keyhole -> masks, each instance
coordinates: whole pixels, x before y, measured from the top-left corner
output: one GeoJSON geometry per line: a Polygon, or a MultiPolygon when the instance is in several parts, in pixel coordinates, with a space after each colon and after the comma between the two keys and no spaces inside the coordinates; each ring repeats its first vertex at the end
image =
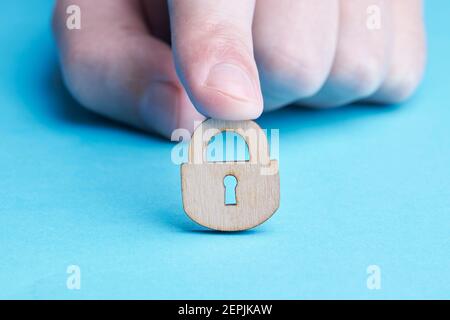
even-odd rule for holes
{"type": "Polygon", "coordinates": [[[224,177],[225,197],[225,205],[236,205],[236,192],[237,180],[235,176],[231,175],[228,175],[224,177]]]}

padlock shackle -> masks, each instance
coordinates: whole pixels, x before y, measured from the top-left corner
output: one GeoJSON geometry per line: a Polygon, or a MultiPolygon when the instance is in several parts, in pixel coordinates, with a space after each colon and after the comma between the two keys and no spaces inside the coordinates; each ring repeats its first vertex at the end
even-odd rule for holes
{"type": "Polygon", "coordinates": [[[226,131],[234,132],[242,137],[248,146],[250,163],[265,165],[270,163],[269,151],[267,138],[263,130],[254,122],[250,120],[242,121],[235,121],[211,119],[207,119],[196,128],[192,136],[189,146],[188,163],[202,164],[207,162],[206,151],[210,140],[216,135],[226,131]],[[202,150],[196,153],[195,150],[202,150]]]}

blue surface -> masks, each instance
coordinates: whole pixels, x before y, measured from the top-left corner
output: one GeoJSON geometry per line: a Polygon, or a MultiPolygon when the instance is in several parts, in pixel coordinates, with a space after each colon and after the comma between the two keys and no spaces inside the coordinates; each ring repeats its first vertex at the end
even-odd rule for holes
{"type": "Polygon", "coordinates": [[[450,110],[449,99],[450,49],[448,17],[449,1],[428,1],[429,63],[425,81],[414,99],[399,107],[354,106],[327,112],[315,112],[292,108],[266,115],[258,121],[265,128],[280,128],[281,207],[272,219],[252,232],[225,234],[206,231],[186,218],[181,205],[179,167],[170,162],[172,143],[125,128],[84,111],[67,94],[60,80],[49,24],[51,1],[2,1],[0,13],[0,278],[0,298],[7,298],[374,298],[450,298],[450,110]],[[72,263],[81,267],[81,290],[66,289],[66,267],[72,263]],[[381,267],[381,290],[368,290],[366,268],[373,264],[381,267]]]}

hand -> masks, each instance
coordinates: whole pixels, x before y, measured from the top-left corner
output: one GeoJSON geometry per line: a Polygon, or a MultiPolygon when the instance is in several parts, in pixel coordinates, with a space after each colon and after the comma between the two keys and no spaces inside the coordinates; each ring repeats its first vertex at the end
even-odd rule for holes
{"type": "Polygon", "coordinates": [[[425,39],[421,0],[181,0],[78,0],[58,0],[54,14],[54,26],[64,78],[70,91],[86,107],[114,119],[166,136],[179,127],[193,130],[194,120],[203,120],[204,116],[232,120],[255,119],[265,110],[273,110],[294,102],[306,106],[323,108],[338,106],[360,100],[382,103],[396,103],[410,97],[421,79],[425,63],[425,39]],[[72,4],[81,6],[82,30],[67,30],[66,25],[66,7],[72,4]],[[366,26],[367,8],[372,5],[380,8],[381,28],[374,30],[366,26]]]}

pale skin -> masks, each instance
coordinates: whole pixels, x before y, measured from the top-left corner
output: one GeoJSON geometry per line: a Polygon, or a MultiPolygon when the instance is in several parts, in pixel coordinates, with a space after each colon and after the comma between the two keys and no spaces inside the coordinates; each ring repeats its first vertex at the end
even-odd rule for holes
{"type": "Polygon", "coordinates": [[[387,104],[403,102],[413,94],[423,75],[426,53],[422,0],[95,0],[58,0],[55,8],[53,23],[65,82],[72,95],[85,107],[108,117],[147,131],[169,137],[176,128],[194,129],[194,122],[210,117],[227,120],[257,119],[263,111],[275,110],[293,103],[310,108],[331,108],[359,101],[387,104]],[[74,4],[80,6],[82,15],[82,30],[69,30],[66,26],[66,7],[74,4]],[[372,5],[379,7],[381,15],[381,28],[373,30],[366,26],[367,8],[372,5]]]}

